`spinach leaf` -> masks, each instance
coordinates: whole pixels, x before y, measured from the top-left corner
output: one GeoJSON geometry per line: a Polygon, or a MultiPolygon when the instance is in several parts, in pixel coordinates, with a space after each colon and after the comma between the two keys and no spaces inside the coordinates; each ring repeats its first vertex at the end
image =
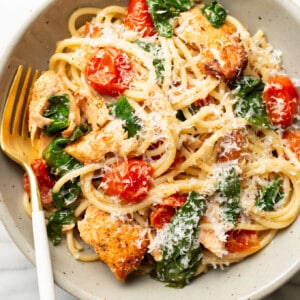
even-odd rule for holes
{"type": "Polygon", "coordinates": [[[282,179],[278,178],[274,180],[262,190],[259,197],[256,202],[256,206],[265,211],[270,211],[274,210],[275,205],[281,200],[283,199],[284,195],[285,194],[280,191],[281,185],[281,180],[282,179]]]}
{"type": "Polygon", "coordinates": [[[184,114],[182,110],[178,110],[176,113],[176,118],[181,121],[183,122],[186,120],[186,116],[185,118],[184,114]]]}
{"type": "Polygon", "coordinates": [[[201,10],[203,14],[208,20],[212,25],[212,26],[216,28],[220,28],[223,24],[227,16],[227,14],[224,8],[216,1],[213,1],[205,5],[201,8],[201,10]]]}
{"type": "Polygon", "coordinates": [[[128,137],[132,137],[136,135],[140,129],[142,127],[138,124],[138,120],[137,118],[134,114],[134,112],[128,101],[126,97],[123,96],[118,99],[118,101],[111,106],[112,111],[111,111],[114,116],[126,122],[125,123],[124,129],[128,132],[128,137]]]}
{"type": "Polygon", "coordinates": [[[53,245],[56,245],[60,243],[61,239],[62,227],[63,225],[72,224],[76,222],[76,219],[74,215],[74,210],[70,208],[68,209],[63,209],[55,212],[51,214],[48,220],[47,227],[47,234],[53,245]]]}
{"type": "Polygon", "coordinates": [[[205,198],[200,194],[193,191],[189,193],[186,203],[176,212],[169,224],[162,229],[158,234],[161,234],[163,239],[162,248],[162,259],[156,263],[156,266],[151,275],[155,279],[167,283],[167,286],[181,288],[185,286],[194,276],[196,272],[198,264],[202,256],[202,249],[197,237],[199,223],[207,208],[205,198]]]}
{"type": "Polygon", "coordinates": [[[187,10],[194,6],[194,2],[190,0],[146,0],[147,4],[148,10],[152,18],[155,28],[159,35],[169,38],[173,36],[173,27],[171,23],[171,20],[179,15],[180,12],[187,10]]]}
{"type": "Polygon", "coordinates": [[[233,88],[233,92],[238,96],[238,100],[234,103],[233,107],[236,114],[241,117],[245,118],[251,124],[265,129],[271,127],[271,123],[268,117],[265,105],[262,99],[262,93],[264,89],[264,83],[259,79],[246,75],[242,75],[236,79],[232,86],[233,88]]]}
{"type": "Polygon", "coordinates": [[[43,129],[45,133],[49,136],[52,136],[68,127],[70,123],[68,118],[69,114],[70,100],[68,95],[66,94],[60,94],[62,95],[57,95],[51,96],[48,100],[49,104],[50,104],[48,108],[44,111],[43,115],[44,117],[52,119],[52,123],[48,125],[46,125],[43,129]]]}
{"type": "Polygon", "coordinates": [[[161,57],[160,53],[162,50],[161,46],[153,43],[146,43],[138,40],[134,42],[145,51],[150,53],[154,55],[153,65],[155,69],[157,78],[159,83],[161,84],[163,81],[164,77],[164,73],[165,69],[164,66],[164,60],[159,57],[161,57]]]}
{"type": "Polygon", "coordinates": [[[240,193],[241,187],[240,180],[240,176],[238,175],[234,166],[230,166],[229,168],[224,170],[219,176],[222,179],[218,181],[216,187],[216,191],[218,195],[225,199],[221,202],[221,206],[224,210],[225,216],[225,221],[233,223],[235,226],[237,223],[237,219],[240,213],[241,209],[239,206],[240,193]]]}
{"type": "MultiPolygon", "coordinates": [[[[64,151],[64,147],[69,143],[75,140],[84,134],[87,130],[87,125],[81,125],[76,128],[72,135],[68,138],[58,137],[49,144],[47,148],[43,152],[43,157],[46,161],[48,166],[50,167],[50,171],[57,179],[63,176],[70,171],[82,167],[82,163],[81,163],[73,157],[64,151]]],[[[77,180],[67,182],[62,188],[59,193],[52,193],[53,198],[55,206],[60,207],[64,207],[68,206],[76,200],[81,190],[78,184],[78,180],[77,180]]]]}

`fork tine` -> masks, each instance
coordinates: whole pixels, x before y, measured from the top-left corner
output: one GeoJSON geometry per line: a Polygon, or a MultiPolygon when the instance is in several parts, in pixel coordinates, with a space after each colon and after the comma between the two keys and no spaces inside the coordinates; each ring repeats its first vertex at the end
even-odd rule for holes
{"type": "Polygon", "coordinates": [[[13,125],[13,120],[12,116],[14,115],[15,100],[18,89],[19,84],[22,76],[23,70],[23,65],[19,66],[14,77],[14,79],[12,83],[11,84],[4,110],[3,116],[1,124],[1,143],[2,147],[4,145],[4,141],[8,139],[11,133],[13,125]]]}
{"type": "Polygon", "coordinates": [[[35,70],[32,75],[32,77],[29,77],[31,74],[27,72],[26,77],[28,76],[28,82],[26,83],[30,83],[25,87],[25,83],[21,93],[21,94],[24,99],[23,111],[22,116],[23,114],[22,122],[20,125],[20,133],[23,137],[24,136],[29,134],[28,130],[28,126],[29,108],[28,110],[30,96],[31,92],[31,88],[33,84],[37,78],[39,74],[39,70],[35,70]]]}
{"type": "MultiPolygon", "coordinates": [[[[24,103],[26,102],[26,93],[30,76],[31,72],[31,68],[30,67],[25,71],[24,71],[22,75],[23,83],[19,88],[14,96],[15,96],[15,105],[14,116],[12,122],[11,132],[13,135],[17,134],[21,135],[21,126],[23,123],[24,115],[25,111],[25,107],[24,103]]],[[[25,68],[22,68],[22,72],[23,70],[25,68]]]]}

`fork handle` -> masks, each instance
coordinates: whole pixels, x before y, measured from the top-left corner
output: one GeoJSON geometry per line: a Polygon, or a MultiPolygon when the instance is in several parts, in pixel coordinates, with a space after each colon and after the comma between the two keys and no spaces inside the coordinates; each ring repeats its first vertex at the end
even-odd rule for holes
{"type": "Polygon", "coordinates": [[[39,290],[40,300],[55,300],[54,285],[52,267],[50,259],[50,254],[48,241],[47,237],[45,221],[44,213],[41,209],[40,211],[32,211],[32,221],[34,241],[35,253],[38,283],[39,290]]]}

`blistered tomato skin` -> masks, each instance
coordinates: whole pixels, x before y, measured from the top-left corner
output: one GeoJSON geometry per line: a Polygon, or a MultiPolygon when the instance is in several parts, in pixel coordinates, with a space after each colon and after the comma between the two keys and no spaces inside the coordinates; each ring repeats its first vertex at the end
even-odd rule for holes
{"type": "Polygon", "coordinates": [[[122,201],[128,203],[138,203],[144,200],[147,195],[152,183],[152,178],[153,170],[152,166],[145,161],[137,159],[131,159],[112,165],[110,169],[104,172],[101,186],[104,193],[110,196],[114,196],[118,197],[122,201]]]}
{"type": "Polygon", "coordinates": [[[247,251],[251,251],[259,248],[260,243],[257,231],[249,230],[233,230],[227,233],[227,235],[226,250],[230,253],[237,253],[247,251]]]}
{"type": "MultiPolygon", "coordinates": [[[[53,202],[52,193],[52,187],[54,186],[55,182],[54,178],[51,177],[50,173],[49,168],[46,163],[47,162],[42,159],[36,159],[31,163],[31,167],[33,171],[36,176],[41,196],[41,200],[43,204],[50,204],[53,202]]],[[[30,196],[30,192],[29,179],[27,173],[25,173],[23,177],[23,186],[26,193],[30,196]]]]}
{"type": "Polygon", "coordinates": [[[138,33],[143,37],[153,36],[156,32],[152,19],[148,11],[146,0],[130,0],[128,6],[127,14],[124,23],[125,27],[138,33]]]}
{"type": "Polygon", "coordinates": [[[162,202],[156,205],[155,206],[152,211],[150,215],[150,222],[153,227],[159,229],[163,228],[165,224],[166,224],[170,223],[172,218],[178,209],[185,203],[187,198],[185,196],[177,194],[175,194],[168,197],[162,199],[162,202]]]}
{"type": "Polygon", "coordinates": [[[300,162],[300,131],[286,131],[283,135],[283,137],[286,141],[287,145],[291,150],[293,152],[297,155],[296,156],[300,162]]]}
{"type": "Polygon", "coordinates": [[[299,95],[297,90],[292,81],[288,77],[284,76],[276,76],[270,78],[267,83],[266,87],[263,93],[263,98],[265,102],[266,108],[269,118],[273,125],[277,125],[281,127],[285,128],[291,125],[297,112],[298,107],[299,103],[299,95]]]}
{"type": "Polygon", "coordinates": [[[126,53],[119,49],[111,47],[101,49],[92,56],[88,61],[86,66],[85,75],[88,83],[100,94],[112,96],[117,96],[124,92],[125,90],[129,88],[131,82],[134,75],[133,70],[130,59],[126,53]]]}

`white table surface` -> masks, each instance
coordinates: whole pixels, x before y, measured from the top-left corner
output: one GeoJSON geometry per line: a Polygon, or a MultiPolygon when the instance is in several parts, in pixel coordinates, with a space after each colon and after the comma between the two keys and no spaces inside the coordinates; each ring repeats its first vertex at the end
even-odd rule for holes
{"type": "MultiPolygon", "coordinates": [[[[11,300],[34,300],[38,299],[38,295],[37,278],[35,268],[14,244],[0,220],[0,299],[11,300]]],[[[1,58],[10,40],[14,38],[14,33],[21,27],[25,20],[39,8],[38,7],[49,0],[1,0],[0,17],[0,64],[1,58]]],[[[285,300],[283,299],[293,300],[300,299],[300,272],[282,287],[264,300],[285,300]]],[[[57,286],[55,288],[56,300],[74,300],[75,298],[57,286]]],[[[296,2],[300,4],[300,0],[292,0],[296,2]]]]}

